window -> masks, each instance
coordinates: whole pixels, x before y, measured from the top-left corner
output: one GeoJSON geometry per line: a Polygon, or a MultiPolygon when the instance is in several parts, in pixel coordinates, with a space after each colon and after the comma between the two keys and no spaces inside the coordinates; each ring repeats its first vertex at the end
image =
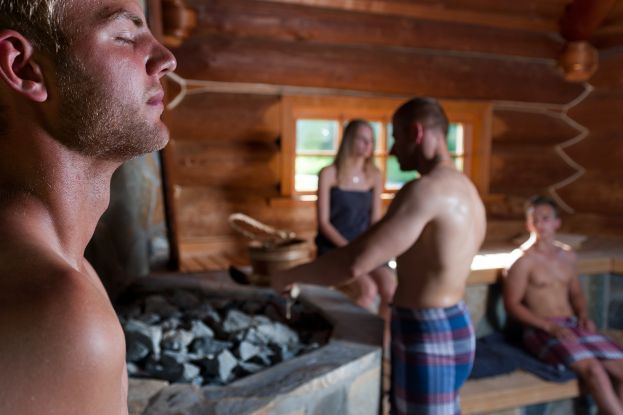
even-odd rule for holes
{"type": "MultiPolygon", "coordinates": [[[[321,168],[331,163],[337,151],[345,123],[354,118],[363,118],[370,122],[374,130],[376,140],[374,154],[376,163],[383,175],[385,184],[385,192],[391,194],[401,187],[405,182],[416,177],[416,172],[400,172],[397,160],[388,154],[393,144],[391,117],[394,111],[404,100],[381,98],[331,97],[287,97],[283,100],[282,183],[282,194],[286,196],[315,194],[317,186],[317,174],[321,168]]],[[[487,192],[489,144],[487,127],[491,109],[487,104],[452,101],[441,101],[451,122],[448,135],[448,148],[456,166],[467,174],[476,184],[483,195],[487,192]]]]}

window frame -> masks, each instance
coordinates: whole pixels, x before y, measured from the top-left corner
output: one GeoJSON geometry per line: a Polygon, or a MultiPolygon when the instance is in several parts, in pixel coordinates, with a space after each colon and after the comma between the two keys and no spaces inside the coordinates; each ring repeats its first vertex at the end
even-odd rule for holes
{"type": "MultiPolygon", "coordinates": [[[[291,198],[303,198],[313,200],[310,196],[316,192],[295,192],[296,133],[296,123],[298,119],[338,119],[338,138],[342,134],[344,122],[354,118],[360,118],[370,121],[381,122],[384,126],[379,137],[375,137],[379,144],[379,152],[386,154],[391,150],[386,148],[387,140],[385,135],[393,113],[406,99],[402,98],[343,96],[300,96],[290,95],[282,97],[281,177],[280,188],[282,197],[291,198]]],[[[489,186],[490,132],[492,108],[490,103],[474,101],[450,100],[440,100],[451,122],[463,124],[464,136],[463,171],[474,183],[482,196],[488,194],[489,186]]],[[[397,190],[387,189],[384,193],[384,198],[391,198],[397,190]]],[[[383,184],[386,180],[385,169],[383,169],[383,184]]],[[[382,153],[374,157],[386,157],[382,153]]]]}

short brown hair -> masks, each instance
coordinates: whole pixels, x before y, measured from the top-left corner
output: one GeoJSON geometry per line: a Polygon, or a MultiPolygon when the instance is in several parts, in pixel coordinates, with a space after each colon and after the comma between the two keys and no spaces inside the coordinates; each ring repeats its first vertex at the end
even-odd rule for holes
{"type": "Polygon", "coordinates": [[[401,105],[395,112],[394,117],[401,120],[421,122],[424,126],[429,128],[434,127],[440,128],[446,136],[448,132],[449,120],[444,110],[436,99],[427,97],[415,97],[401,105]]]}
{"type": "Polygon", "coordinates": [[[536,208],[537,206],[541,206],[546,205],[551,207],[556,217],[559,217],[560,215],[559,207],[555,200],[547,196],[541,195],[535,195],[528,199],[525,205],[525,209],[526,215],[532,209],[536,208]]]}

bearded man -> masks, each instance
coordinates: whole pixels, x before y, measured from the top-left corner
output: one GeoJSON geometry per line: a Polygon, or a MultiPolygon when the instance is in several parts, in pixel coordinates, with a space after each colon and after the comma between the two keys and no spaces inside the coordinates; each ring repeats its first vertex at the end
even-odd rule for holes
{"type": "Polygon", "coordinates": [[[121,163],[133,157],[162,148],[168,142],[168,131],[160,119],[164,106],[161,78],[176,66],[174,56],[156,40],[147,27],[142,7],[138,0],[0,0],[0,339],[0,414],[128,414],[124,335],[109,299],[96,273],[84,257],[85,248],[109,202],[111,176],[121,163]]]}

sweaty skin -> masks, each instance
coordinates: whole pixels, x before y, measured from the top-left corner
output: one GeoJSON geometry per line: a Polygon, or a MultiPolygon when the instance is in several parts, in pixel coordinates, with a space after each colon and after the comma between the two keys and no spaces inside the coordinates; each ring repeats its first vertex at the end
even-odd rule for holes
{"type": "Polygon", "coordinates": [[[109,203],[110,181],[113,172],[127,159],[162,148],[168,140],[168,131],[160,119],[163,109],[161,78],[175,67],[175,58],[152,35],[147,27],[140,3],[136,0],[69,0],[64,22],[72,24],[68,32],[74,35],[67,54],[73,62],[64,73],[47,51],[39,51],[26,36],[13,30],[0,29],[0,114],[8,126],[6,134],[0,137],[0,354],[0,414],[24,415],[128,415],[124,333],[102,284],[83,254],[99,219],[109,203]],[[81,80],[76,84],[64,84],[66,79],[81,80]]]}
{"type": "MultiPolygon", "coordinates": [[[[542,330],[564,343],[577,342],[578,338],[571,329],[563,327],[548,319],[554,317],[577,317],[579,328],[595,332],[597,328],[588,316],[586,300],[582,291],[578,276],[576,255],[571,248],[555,240],[556,232],[560,225],[560,221],[551,205],[541,204],[532,207],[527,211],[526,225],[531,234],[532,245],[522,247],[523,253],[510,268],[504,283],[504,298],[505,306],[510,315],[525,325],[542,330]]],[[[601,413],[616,415],[623,414],[623,359],[599,360],[591,356],[574,362],[570,367],[582,381],[594,399],[601,413]]]]}
{"type": "Polygon", "coordinates": [[[522,254],[509,269],[504,286],[504,297],[506,306],[511,314],[523,323],[546,331],[561,338],[572,336],[569,330],[558,327],[546,318],[577,316],[582,326],[594,329],[594,324],[588,319],[586,302],[577,275],[577,255],[567,246],[555,240],[555,232],[561,224],[551,207],[546,205],[538,205],[529,212],[527,224],[534,237],[534,244],[523,248],[522,254]]]}
{"type": "Polygon", "coordinates": [[[345,247],[332,251],[312,262],[275,274],[272,279],[273,288],[281,292],[294,282],[328,285],[334,285],[354,279],[366,274],[393,258],[397,258],[398,286],[394,295],[393,305],[410,308],[449,307],[456,304],[462,299],[471,263],[483,240],[486,228],[485,211],[476,189],[464,175],[456,170],[447,153],[444,134],[436,128],[425,128],[419,123],[404,125],[406,120],[394,119],[395,144],[391,152],[397,156],[403,170],[417,169],[423,177],[406,184],[396,195],[384,217],[361,236],[345,247]]]}

